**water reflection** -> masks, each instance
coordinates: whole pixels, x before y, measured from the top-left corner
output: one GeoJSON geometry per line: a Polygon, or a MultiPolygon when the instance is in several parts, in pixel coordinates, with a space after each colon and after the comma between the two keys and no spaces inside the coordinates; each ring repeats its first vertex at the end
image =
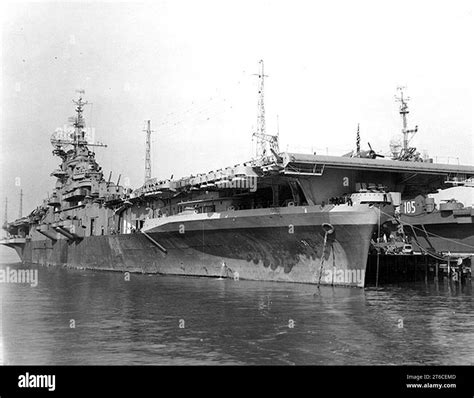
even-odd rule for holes
{"type": "Polygon", "coordinates": [[[292,284],[144,275],[132,275],[128,282],[122,274],[39,267],[39,285],[34,288],[28,285],[0,284],[0,295],[3,301],[3,362],[9,364],[306,364],[334,365],[381,364],[472,364],[474,356],[474,322],[471,286],[445,282],[384,287],[379,289],[334,288],[292,284]]]}

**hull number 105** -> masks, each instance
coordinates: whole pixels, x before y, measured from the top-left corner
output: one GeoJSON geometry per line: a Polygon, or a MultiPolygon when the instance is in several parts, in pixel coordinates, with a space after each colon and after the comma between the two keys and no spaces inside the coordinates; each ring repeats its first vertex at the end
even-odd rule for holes
{"type": "Polygon", "coordinates": [[[414,199],[413,201],[407,201],[403,202],[403,210],[405,214],[412,214],[416,212],[416,207],[414,199]]]}

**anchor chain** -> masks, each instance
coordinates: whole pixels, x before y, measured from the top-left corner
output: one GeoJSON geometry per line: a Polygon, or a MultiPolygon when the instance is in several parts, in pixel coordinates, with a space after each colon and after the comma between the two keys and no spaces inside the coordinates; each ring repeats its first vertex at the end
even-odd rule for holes
{"type": "MultiPolygon", "coordinates": [[[[324,265],[324,260],[327,243],[327,241],[328,235],[332,234],[334,232],[334,228],[331,224],[325,223],[321,225],[323,226],[322,227],[325,232],[322,251],[320,267],[319,271],[318,286],[319,288],[320,284],[324,265]]],[[[335,261],[334,255],[334,251],[333,254],[333,261],[335,261]]],[[[331,247],[332,249],[332,244],[331,247]]]]}

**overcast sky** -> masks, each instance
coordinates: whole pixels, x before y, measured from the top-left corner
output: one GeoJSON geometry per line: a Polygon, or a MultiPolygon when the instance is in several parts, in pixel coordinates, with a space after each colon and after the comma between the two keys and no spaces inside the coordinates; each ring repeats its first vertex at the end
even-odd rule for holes
{"type": "Polygon", "coordinates": [[[276,132],[278,115],[282,150],[338,154],[347,152],[354,148],[356,129],[359,122],[363,147],[369,142],[379,152],[388,153],[390,140],[400,132],[401,122],[394,96],[397,86],[404,85],[410,98],[409,124],[420,128],[412,143],[438,160],[473,164],[473,27],[472,1],[212,1],[172,1],[146,3],[80,2],[6,4],[2,5],[1,170],[0,198],[9,197],[9,219],[17,218],[19,188],[24,192],[24,215],[30,212],[54,186],[55,180],[49,173],[60,163],[51,153],[50,137],[55,129],[64,125],[74,109],[71,101],[77,88],[83,88],[90,103],[85,115],[90,126],[96,128],[96,139],[109,145],[95,150],[106,176],[112,170],[114,180],[122,173],[122,181],[136,187],[142,184],[144,176],[144,119],[151,119],[153,129],[152,174],[160,178],[203,172],[249,160],[254,153],[251,136],[256,125],[258,61],[263,58],[267,75],[265,97],[268,133],[276,132]]]}

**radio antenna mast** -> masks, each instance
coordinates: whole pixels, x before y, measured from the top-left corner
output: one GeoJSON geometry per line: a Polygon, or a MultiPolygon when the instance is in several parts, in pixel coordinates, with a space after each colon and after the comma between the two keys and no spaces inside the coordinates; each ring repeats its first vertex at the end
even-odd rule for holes
{"type": "Polygon", "coordinates": [[[397,101],[401,103],[399,112],[402,116],[402,126],[403,142],[403,146],[402,150],[405,155],[409,150],[409,143],[418,130],[418,126],[415,126],[415,129],[408,129],[407,124],[407,115],[409,112],[408,108],[408,104],[407,104],[411,97],[404,97],[404,93],[403,90],[407,87],[400,87],[402,86],[396,88],[400,93],[398,97],[395,97],[397,101]]]}
{"type": "Polygon", "coordinates": [[[152,134],[151,125],[151,120],[146,120],[146,128],[143,130],[146,134],[145,156],[145,182],[151,179],[151,132],[152,134]]]}
{"type": "Polygon", "coordinates": [[[267,145],[269,145],[270,149],[277,153],[279,152],[278,135],[271,135],[266,133],[265,115],[264,94],[264,79],[269,76],[264,74],[264,64],[263,60],[259,60],[260,70],[258,74],[255,75],[259,77],[258,104],[257,129],[253,134],[257,141],[256,144],[256,159],[259,160],[267,155],[267,145]]]}

